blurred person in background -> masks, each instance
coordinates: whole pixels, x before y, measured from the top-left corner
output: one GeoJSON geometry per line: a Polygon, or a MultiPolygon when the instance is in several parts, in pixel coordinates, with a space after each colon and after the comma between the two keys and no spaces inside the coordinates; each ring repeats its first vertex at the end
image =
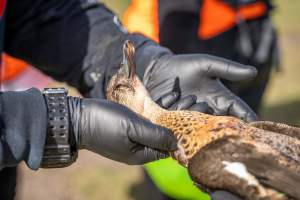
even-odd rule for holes
{"type": "Polygon", "coordinates": [[[220,115],[232,115],[247,121],[252,121],[256,119],[255,113],[240,99],[232,93],[220,82],[218,78],[234,81],[246,80],[255,77],[256,72],[255,68],[213,56],[199,54],[191,55],[175,55],[168,49],[161,46],[143,35],[129,33],[121,24],[113,12],[95,0],[33,0],[0,0],[0,46],[2,51],[9,55],[23,60],[49,76],[59,81],[65,82],[78,89],[85,98],[67,96],[67,91],[63,88],[50,88],[40,91],[34,88],[24,91],[2,91],[0,95],[0,115],[1,119],[0,146],[0,199],[13,200],[16,181],[16,166],[24,160],[29,168],[36,170],[41,167],[49,168],[66,167],[76,161],[78,150],[86,149],[113,160],[129,164],[139,165],[168,156],[168,151],[174,151],[177,147],[177,142],[174,136],[166,129],[153,124],[122,106],[105,100],[106,86],[112,75],[116,73],[122,61],[122,47],[125,41],[129,40],[133,41],[136,47],[136,54],[135,61],[138,67],[137,73],[144,83],[153,98],[166,107],[172,106],[220,115]],[[172,89],[176,80],[180,82],[179,88],[181,95],[172,89]]]}
{"type": "MultiPolygon", "coordinates": [[[[265,89],[268,83],[270,74],[272,67],[279,67],[278,43],[276,31],[270,19],[273,9],[272,0],[171,0],[133,0],[124,15],[123,22],[129,31],[141,33],[149,37],[178,54],[187,53],[202,53],[209,54],[225,58],[256,67],[258,71],[256,78],[250,81],[231,83],[227,81],[223,81],[229,88],[249,105],[255,112],[259,111],[260,106],[265,89]]],[[[145,194],[155,194],[152,198],[165,200],[178,199],[183,199],[198,200],[205,198],[193,184],[188,175],[187,171],[180,166],[174,161],[170,159],[156,162],[145,166],[146,170],[144,188],[148,190],[145,194]]],[[[146,196],[139,199],[146,199],[146,196]]],[[[221,197],[214,197],[218,199],[221,197]]]]}
{"type": "Polygon", "coordinates": [[[34,87],[41,89],[45,87],[51,83],[52,79],[47,76],[25,62],[21,60],[4,53],[2,56],[3,61],[2,62],[1,76],[0,77],[1,87],[2,91],[10,91],[8,90],[19,91],[29,89],[29,88],[34,87]]]}

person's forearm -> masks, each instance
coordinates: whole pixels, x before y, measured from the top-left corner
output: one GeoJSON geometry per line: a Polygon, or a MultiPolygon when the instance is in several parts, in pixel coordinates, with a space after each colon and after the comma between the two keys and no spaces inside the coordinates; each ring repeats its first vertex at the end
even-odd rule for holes
{"type": "Polygon", "coordinates": [[[82,92],[84,96],[100,97],[104,97],[105,84],[109,78],[118,68],[121,62],[122,56],[122,46],[125,40],[130,39],[135,42],[137,48],[143,44],[151,41],[144,37],[130,34],[120,25],[116,16],[102,4],[86,0],[70,0],[66,1],[56,0],[50,2],[45,0],[29,0],[25,1],[12,1],[8,2],[6,30],[6,36],[5,51],[14,56],[23,59],[59,81],[64,81],[74,86],[82,92]],[[29,4],[31,9],[24,6],[29,4]]]}
{"type": "Polygon", "coordinates": [[[44,146],[46,133],[47,121],[47,109],[41,92],[36,89],[31,89],[23,92],[4,92],[0,94],[0,129],[1,127],[0,136],[0,168],[15,166],[22,161],[25,161],[31,169],[38,169],[42,160],[44,146]]]}

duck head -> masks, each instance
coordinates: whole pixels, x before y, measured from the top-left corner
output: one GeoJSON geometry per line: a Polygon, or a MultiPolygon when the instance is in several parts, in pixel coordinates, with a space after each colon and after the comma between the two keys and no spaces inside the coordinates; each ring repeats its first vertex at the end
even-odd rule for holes
{"type": "Polygon", "coordinates": [[[109,82],[107,87],[107,91],[106,95],[108,100],[121,104],[128,107],[132,110],[139,114],[143,115],[143,116],[151,119],[151,116],[144,112],[151,112],[153,109],[158,110],[159,108],[152,100],[148,92],[141,81],[136,74],[136,66],[134,60],[135,53],[135,49],[134,45],[131,41],[127,40],[123,46],[123,59],[119,69],[117,73],[113,76],[109,82]]]}

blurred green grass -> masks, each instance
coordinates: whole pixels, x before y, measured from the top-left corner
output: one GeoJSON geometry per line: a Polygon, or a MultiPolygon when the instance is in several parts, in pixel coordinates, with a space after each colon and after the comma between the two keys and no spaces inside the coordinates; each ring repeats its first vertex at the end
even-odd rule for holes
{"type": "Polygon", "coordinates": [[[115,168],[108,165],[109,166],[96,166],[98,167],[93,166],[89,169],[85,168],[77,171],[76,174],[71,174],[70,179],[81,194],[84,199],[92,200],[107,199],[124,200],[129,199],[130,187],[133,184],[137,183],[141,178],[138,167],[115,168]]]}
{"type": "Polygon", "coordinates": [[[127,7],[130,3],[130,0],[99,0],[99,2],[103,2],[106,6],[113,10],[116,14],[118,14],[121,19],[122,17],[122,16],[127,7]]]}

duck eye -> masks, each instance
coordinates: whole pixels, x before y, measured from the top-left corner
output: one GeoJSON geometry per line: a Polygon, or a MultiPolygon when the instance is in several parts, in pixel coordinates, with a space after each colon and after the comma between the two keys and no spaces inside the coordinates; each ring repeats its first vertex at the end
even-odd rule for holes
{"type": "Polygon", "coordinates": [[[129,87],[123,84],[117,84],[114,88],[114,90],[122,90],[127,88],[129,87]]]}
{"type": "Polygon", "coordinates": [[[114,89],[115,93],[130,93],[134,92],[134,88],[130,85],[126,84],[118,84],[116,85],[115,85],[114,89]]]}

